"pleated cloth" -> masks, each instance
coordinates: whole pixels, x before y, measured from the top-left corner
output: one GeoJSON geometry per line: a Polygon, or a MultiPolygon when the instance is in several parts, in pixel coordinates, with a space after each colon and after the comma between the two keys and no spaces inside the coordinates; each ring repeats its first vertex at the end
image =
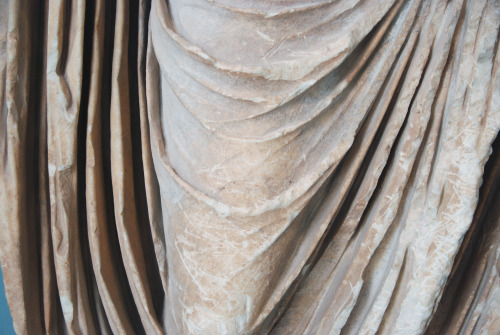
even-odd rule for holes
{"type": "Polygon", "coordinates": [[[500,2],[493,0],[319,0],[259,1],[237,0],[90,0],[0,1],[0,258],[7,296],[17,334],[476,334],[500,330],[500,139],[500,61],[499,48],[500,2]]]}

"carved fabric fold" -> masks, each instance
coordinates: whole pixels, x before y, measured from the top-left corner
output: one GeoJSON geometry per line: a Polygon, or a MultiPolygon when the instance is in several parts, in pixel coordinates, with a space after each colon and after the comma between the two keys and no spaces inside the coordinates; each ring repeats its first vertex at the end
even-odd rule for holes
{"type": "Polygon", "coordinates": [[[0,259],[9,305],[17,334],[476,334],[500,330],[500,210],[496,204],[500,201],[500,89],[499,50],[500,2],[493,0],[340,0],[275,1],[219,0],[60,0],[28,1],[0,0],[0,226],[0,259]]]}

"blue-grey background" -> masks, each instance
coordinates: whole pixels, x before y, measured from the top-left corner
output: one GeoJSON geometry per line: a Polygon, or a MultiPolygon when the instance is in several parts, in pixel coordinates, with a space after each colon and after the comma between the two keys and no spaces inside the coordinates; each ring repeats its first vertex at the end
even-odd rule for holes
{"type": "Polygon", "coordinates": [[[4,286],[3,275],[0,268],[0,335],[8,335],[15,334],[13,326],[12,318],[8,307],[5,294],[5,290],[4,286]]]}

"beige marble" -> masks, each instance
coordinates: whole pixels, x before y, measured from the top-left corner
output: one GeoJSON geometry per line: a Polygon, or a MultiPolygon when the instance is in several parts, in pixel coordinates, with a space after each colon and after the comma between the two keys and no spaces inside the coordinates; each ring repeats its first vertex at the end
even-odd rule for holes
{"type": "Polygon", "coordinates": [[[497,334],[500,329],[500,198],[500,141],[496,139],[500,126],[500,58],[499,54],[500,2],[493,0],[361,0],[254,1],[244,0],[32,1],[0,0],[0,196],[0,261],[16,333],[25,334],[497,334]]]}

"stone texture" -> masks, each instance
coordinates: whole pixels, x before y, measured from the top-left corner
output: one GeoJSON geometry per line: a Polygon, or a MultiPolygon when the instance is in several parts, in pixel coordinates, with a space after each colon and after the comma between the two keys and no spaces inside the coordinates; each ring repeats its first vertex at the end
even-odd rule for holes
{"type": "Polygon", "coordinates": [[[499,47],[500,5],[496,0],[287,1],[207,0],[28,1],[0,0],[0,192],[0,257],[8,301],[18,334],[497,334],[500,329],[500,213],[498,209],[500,176],[500,92],[499,47]]]}

